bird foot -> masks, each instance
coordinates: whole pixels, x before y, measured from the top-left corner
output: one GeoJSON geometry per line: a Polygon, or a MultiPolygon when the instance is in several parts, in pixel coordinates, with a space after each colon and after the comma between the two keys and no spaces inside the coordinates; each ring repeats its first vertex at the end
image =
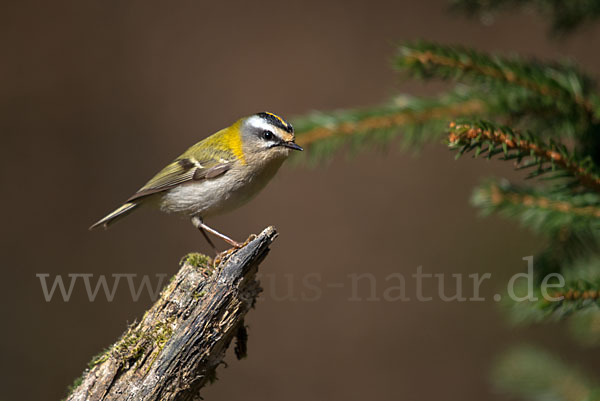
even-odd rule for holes
{"type": "Polygon", "coordinates": [[[224,251],[220,252],[214,257],[213,262],[213,267],[217,268],[216,267],[227,260],[231,255],[236,252],[238,248],[233,247],[224,251]]]}
{"type": "Polygon", "coordinates": [[[233,244],[233,247],[217,254],[213,260],[213,268],[224,262],[235,253],[238,249],[242,248],[248,244],[253,240],[257,238],[257,234],[251,234],[246,240],[245,242],[241,244],[236,242],[233,244]]]}
{"type": "Polygon", "coordinates": [[[241,246],[241,247],[245,246],[258,237],[257,236],[256,234],[250,234],[248,238],[246,240],[241,246]]]}

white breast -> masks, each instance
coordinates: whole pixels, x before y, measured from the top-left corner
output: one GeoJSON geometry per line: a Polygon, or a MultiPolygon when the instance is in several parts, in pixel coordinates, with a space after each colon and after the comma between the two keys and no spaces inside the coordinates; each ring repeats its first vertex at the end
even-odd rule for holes
{"type": "Polygon", "coordinates": [[[253,172],[247,165],[237,164],[230,170],[223,175],[216,178],[183,184],[166,192],[162,197],[160,204],[161,211],[172,213],[182,213],[190,216],[197,215],[204,218],[225,213],[238,208],[255,196],[273,177],[283,162],[283,158],[270,162],[257,172],[253,172]]]}

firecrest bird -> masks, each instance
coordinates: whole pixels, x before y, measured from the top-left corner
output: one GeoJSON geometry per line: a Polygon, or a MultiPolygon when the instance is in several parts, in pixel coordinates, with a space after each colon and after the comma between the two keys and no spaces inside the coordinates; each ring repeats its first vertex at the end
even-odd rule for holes
{"type": "Polygon", "coordinates": [[[163,169],[134,194],[121,206],[91,226],[90,229],[102,226],[106,228],[143,205],[148,205],[160,208],[164,212],[182,214],[190,217],[193,225],[200,230],[212,248],[216,250],[206,231],[222,239],[234,247],[239,248],[241,244],[205,224],[204,219],[213,216],[226,213],[244,204],[260,191],[273,177],[292,150],[304,150],[295,143],[293,126],[280,117],[270,112],[261,112],[239,120],[232,125],[204,139],[191,147],[163,169]]]}

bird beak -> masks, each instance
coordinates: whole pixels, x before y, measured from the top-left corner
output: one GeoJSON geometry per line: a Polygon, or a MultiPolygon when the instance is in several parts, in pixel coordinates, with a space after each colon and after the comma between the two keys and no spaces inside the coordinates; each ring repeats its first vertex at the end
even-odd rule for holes
{"type": "Polygon", "coordinates": [[[281,145],[288,148],[300,151],[303,151],[303,148],[298,145],[294,142],[292,141],[288,141],[290,142],[282,142],[281,145]]]}

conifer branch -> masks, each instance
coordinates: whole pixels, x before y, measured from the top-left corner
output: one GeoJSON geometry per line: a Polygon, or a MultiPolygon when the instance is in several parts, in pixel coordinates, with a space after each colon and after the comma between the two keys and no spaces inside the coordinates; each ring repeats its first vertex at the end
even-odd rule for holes
{"type": "Polygon", "coordinates": [[[396,61],[397,68],[408,71],[417,77],[468,80],[479,83],[503,87],[510,86],[523,88],[542,97],[551,98],[557,101],[570,102],[580,108],[588,114],[593,115],[596,108],[595,103],[588,98],[586,91],[590,89],[591,80],[581,74],[572,67],[555,65],[543,64],[536,62],[524,62],[515,58],[503,58],[482,53],[456,46],[444,46],[427,42],[419,42],[401,46],[396,61]]]}
{"type": "Polygon", "coordinates": [[[314,160],[327,155],[345,144],[363,146],[368,143],[375,144],[386,144],[402,131],[405,144],[419,144],[433,137],[440,138],[444,127],[449,119],[465,116],[474,116],[485,112],[485,104],[481,100],[467,98],[458,93],[450,93],[431,99],[422,99],[405,96],[399,96],[388,104],[377,108],[349,110],[342,110],[331,113],[314,113],[293,121],[296,132],[298,144],[309,149],[310,156],[314,160]]]}
{"type": "MultiPolygon", "coordinates": [[[[565,281],[561,283],[553,278],[547,284],[553,285],[543,288],[543,281],[537,280],[533,289],[533,300],[525,299],[514,300],[505,296],[503,303],[509,313],[511,320],[515,323],[553,321],[560,320],[570,316],[576,316],[589,310],[598,310],[600,304],[600,255],[595,250],[591,256],[590,252],[582,254],[575,261],[569,261],[565,258],[560,259],[560,273],[565,281]]],[[[523,297],[530,292],[525,283],[521,283],[515,287],[515,294],[519,297],[523,297]]],[[[542,258],[536,258],[534,267],[539,273],[544,267],[539,265],[542,258]]]]}
{"type": "Polygon", "coordinates": [[[588,115],[577,108],[573,107],[571,103],[557,102],[552,98],[538,96],[525,89],[519,88],[498,86],[493,88],[477,87],[471,87],[464,89],[465,95],[473,99],[479,99],[486,104],[486,112],[479,114],[477,118],[497,121],[512,127],[534,131],[541,137],[565,138],[569,140],[582,140],[593,125],[588,115]]]}
{"type": "Polygon", "coordinates": [[[534,301],[522,300],[524,301],[506,301],[504,304],[508,311],[512,322],[517,324],[533,322],[558,321],[579,313],[590,308],[597,309],[600,305],[600,281],[589,282],[589,281],[580,280],[567,282],[564,287],[557,289],[547,290],[548,299],[544,298],[544,295],[539,289],[534,291],[533,296],[538,300],[534,301]]]}
{"type": "Polygon", "coordinates": [[[293,121],[297,134],[297,141],[301,146],[310,148],[309,156],[314,160],[327,156],[347,143],[361,148],[366,144],[376,145],[384,144],[397,137],[402,130],[405,145],[420,145],[426,141],[439,138],[442,123],[453,119],[469,117],[491,118],[513,124],[522,121],[544,134],[575,137],[586,133],[593,119],[593,110],[600,116],[600,109],[594,99],[586,95],[592,86],[590,80],[571,67],[504,59],[458,48],[422,42],[412,45],[402,46],[396,63],[398,68],[405,69],[419,76],[466,79],[480,84],[471,86],[458,85],[452,90],[434,98],[418,98],[400,95],[387,104],[373,108],[342,110],[330,113],[313,113],[293,121]]]}
{"type": "Polygon", "coordinates": [[[310,130],[299,133],[298,142],[303,146],[310,146],[316,141],[338,136],[354,135],[360,133],[403,126],[409,124],[421,123],[430,120],[446,117],[468,115],[483,111],[484,108],[482,102],[475,100],[467,100],[462,103],[456,103],[441,105],[421,110],[413,110],[406,108],[390,114],[366,116],[362,118],[355,118],[346,122],[342,117],[334,124],[312,128],[310,130]]]}
{"type": "Polygon", "coordinates": [[[449,146],[454,149],[459,148],[459,156],[468,151],[475,150],[475,157],[482,153],[487,153],[489,158],[499,153],[503,153],[505,159],[515,159],[519,162],[524,158],[530,158],[529,162],[518,166],[520,168],[537,167],[536,171],[530,174],[530,177],[538,176],[542,174],[555,171],[558,167],[573,177],[581,184],[595,191],[600,193],[600,177],[596,172],[597,168],[589,157],[581,158],[570,153],[564,145],[553,142],[547,144],[529,134],[519,134],[505,127],[497,126],[491,123],[483,122],[460,123],[452,122],[450,125],[449,146]],[[551,165],[545,168],[545,164],[551,165]]]}
{"type": "Polygon", "coordinates": [[[555,302],[579,302],[588,300],[596,302],[600,295],[599,288],[600,290],[600,283],[588,283],[579,282],[568,284],[560,290],[553,291],[549,293],[552,298],[561,298],[561,301],[552,301],[544,300],[549,305],[555,302]]]}
{"type": "Polygon", "coordinates": [[[490,181],[478,187],[474,192],[472,198],[472,203],[481,209],[486,214],[499,213],[512,217],[518,217],[526,227],[532,228],[537,232],[548,235],[567,228],[571,230],[595,230],[600,229],[600,198],[594,194],[582,194],[574,195],[553,191],[546,191],[515,187],[504,181],[500,182],[490,181]]]}

